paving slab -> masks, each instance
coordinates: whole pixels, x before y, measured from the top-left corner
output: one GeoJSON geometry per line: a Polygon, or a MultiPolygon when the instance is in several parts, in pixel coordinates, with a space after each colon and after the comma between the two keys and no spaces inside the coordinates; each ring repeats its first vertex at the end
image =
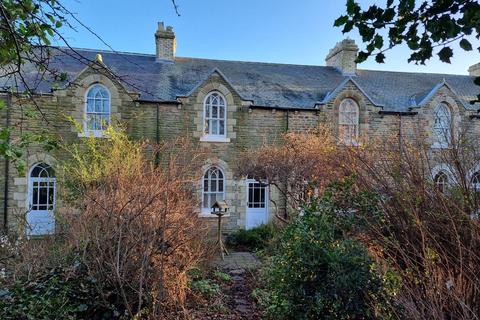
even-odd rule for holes
{"type": "Polygon", "coordinates": [[[246,270],[251,271],[257,269],[261,266],[261,262],[253,253],[249,252],[230,252],[230,254],[225,256],[223,261],[220,257],[215,259],[211,264],[213,267],[217,267],[226,271],[234,275],[238,275],[243,274],[246,270]]]}

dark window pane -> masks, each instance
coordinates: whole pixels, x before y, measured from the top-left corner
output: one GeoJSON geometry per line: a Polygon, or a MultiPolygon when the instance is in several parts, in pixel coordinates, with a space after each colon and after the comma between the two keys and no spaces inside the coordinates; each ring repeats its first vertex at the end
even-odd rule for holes
{"type": "Polygon", "coordinates": [[[225,127],[224,123],[226,123],[222,120],[220,121],[219,122],[219,133],[220,135],[224,135],[225,133],[225,127]]]}
{"type": "Polygon", "coordinates": [[[32,193],[32,203],[33,205],[37,205],[38,203],[38,188],[33,188],[32,193]]]}
{"type": "Polygon", "coordinates": [[[40,188],[39,191],[39,204],[46,204],[47,202],[47,188],[40,188]]]}
{"type": "Polygon", "coordinates": [[[53,188],[49,188],[48,199],[48,204],[52,204],[53,206],[54,202],[54,190],[53,188]]]}
{"type": "Polygon", "coordinates": [[[258,203],[259,201],[260,203],[260,190],[259,188],[255,188],[254,191],[254,202],[258,203]]]}

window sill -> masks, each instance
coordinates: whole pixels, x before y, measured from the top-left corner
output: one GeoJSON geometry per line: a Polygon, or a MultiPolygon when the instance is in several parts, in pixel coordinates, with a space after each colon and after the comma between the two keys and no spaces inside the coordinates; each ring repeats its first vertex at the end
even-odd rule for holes
{"type": "Polygon", "coordinates": [[[447,144],[441,143],[433,143],[431,147],[433,149],[448,149],[451,147],[447,144]]]}
{"type": "Polygon", "coordinates": [[[358,142],[347,142],[349,143],[340,141],[336,144],[339,146],[350,147],[359,147],[360,145],[360,143],[358,142]]]}
{"type": "Polygon", "coordinates": [[[213,142],[226,143],[230,142],[230,138],[228,138],[221,136],[217,136],[205,135],[200,138],[201,143],[202,142],[213,142]]]}
{"type": "Polygon", "coordinates": [[[83,132],[79,132],[77,136],[80,138],[91,138],[89,137],[98,138],[108,138],[108,135],[103,131],[87,131],[83,132]]]}

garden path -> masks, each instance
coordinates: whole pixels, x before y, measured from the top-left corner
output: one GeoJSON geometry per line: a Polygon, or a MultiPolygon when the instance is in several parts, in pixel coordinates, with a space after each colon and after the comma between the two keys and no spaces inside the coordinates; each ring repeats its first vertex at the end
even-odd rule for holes
{"type": "Polygon", "coordinates": [[[230,271],[238,269],[242,269],[252,271],[258,269],[261,265],[261,263],[257,257],[253,253],[249,252],[230,252],[230,254],[225,256],[224,261],[218,258],[212,262],[212,267],[217,267],[225,271],[230,271]]]}
{"type": "Polygon", "coordinates": [[[258,308],[252,298],[251,293],[256,281],[255,276],[255,271],[261,266],[261,262],[259,260],[253,253],[247,252],[230,252],[230,254],[225,256],[224,261],[219,258],[212,262],[212,266],[230,275],[231,277],[231,284],[226,288],[224,292],[229,298],[233,310],[236,316],[235,319],[258,319],[259,317],[258,308]]]}

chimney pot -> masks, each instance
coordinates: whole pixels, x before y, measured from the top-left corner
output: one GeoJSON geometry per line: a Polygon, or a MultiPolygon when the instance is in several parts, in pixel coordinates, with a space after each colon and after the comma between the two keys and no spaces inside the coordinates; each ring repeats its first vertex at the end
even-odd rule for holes
{"type": "Polygon", "coordinates": [[[158,22],[158,30],[156,31],[160,31],[160,32],[165,30],[164,27],[164,22],[158,22]]]}

